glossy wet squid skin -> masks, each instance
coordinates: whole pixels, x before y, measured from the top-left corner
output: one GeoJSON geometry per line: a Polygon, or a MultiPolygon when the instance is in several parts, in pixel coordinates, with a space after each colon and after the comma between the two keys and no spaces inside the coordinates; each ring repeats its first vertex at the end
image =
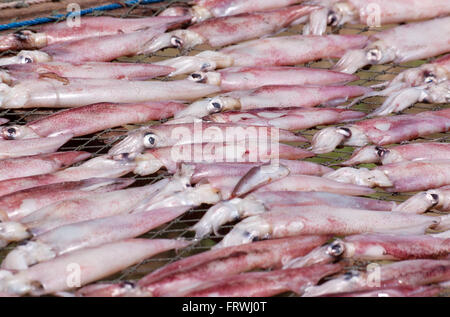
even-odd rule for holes
{"type": "Polygon", "coordinates": [[[426,21],[408,24],[395,27],[378,33],[372,36],[369,42],[364,49],[351,50],[346,53],[335,66],[335,70],[347,73],[353,73],[365,65],[374,64],[384,64],[389,62],[400,63],[415,60],[430,58],[444,53],[448,53],[450,49],[450,45],[447,40],[450,35],[450,17],[445,17],[426,21]]]}
{"type": "Polygon", "coordinates": [[[158,120],[170,117],[175,113],[185,108],[184,104],[173,102],[144,102],[146,103],[126,104],[102,103],[89,105],[60,111],[37,120],[28,123],[22,126],[7,126],[0,129],[0,134],[5,139],[21,139],[45,137],[57,135],[65,133],[70,133],[74,136],[82,136],[118,126],[134,123],[134,124],[143,123],[153,120],[158,120]]]}
{"type": "Polygon", "coordinates": [[[333,151],[338,145],[361,146],[369,144],[384,145],[398,143],[435,133],[446,132],[450,129],[450,108],[438,111],[427,111],[412,115],[400,115],[383,118],[377,118],[360,121],[354,124],[342,127],[331,127],[323,129],[314,135],[312,142],[313,153],[325,153],[333,151]]]}

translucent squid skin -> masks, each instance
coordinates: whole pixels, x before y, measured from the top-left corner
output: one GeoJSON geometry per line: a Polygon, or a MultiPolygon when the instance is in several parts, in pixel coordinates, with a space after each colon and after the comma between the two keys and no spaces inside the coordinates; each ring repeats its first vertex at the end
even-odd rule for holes
{"type": "Polygon", "coordinates": [[[79,26],[74,25],[70,27],[66,21],[58,23],[45,25],[37,32],[29,30],[23,30],[0,37],[0,51],[26,49],[38,49],[50,45],[63,42],[79,40],[91,37],[97,37],[117,34],[134,32],[146,28],[154,28],[164,25],[171,26],[175,26],[187,21],[187,17],[150,17],[138,19],[127,19],[102,16],[98,17],[81,17],[79,26]]]}
{"type": "Polygon", "coordinates": [[[364,49],[358,50],[349,50],[335,66],[335,70],[347,73],[353,73],[362,67],[371,64],[384,64],[389,62],[400,63],[415,60],[424,59],[450,52],[450,45],[447,40],[450,36],[450,17],[445,17],[421,22],[411,23],[386,30],[376,34],[371,37],[369,42],[364,49]]]}
{"type": "Polygon", "coordinates": [[[276,108],[285,109],[283,108],[301,107],[310,108],[322,104],[332,103],[331,104],[343,102],[349,98],[360,96],[370,92],[370,88],[357,86],[309,86],[287,85],[270,85],[248,90],[242,90],[221,94],[212,98],[196,101],[183,110],[175,114],[175,118],[180,118],[186,116],[203,117],[207,115],[230,110],[237,110],[246,111],[255,109],[276,108]]]}
{"type": "Polygon", "coordinates": [[[10,80],[3,80],[9,83],[14,80],[19,81],[23,79],[33,79],[48,76],[48,73],[53,73],[60,77],[73,78],[108,79],[116,79],[139,80],[149,79],[160,76],[165,76],[175,70],[170,67],[150,64],[122,63],[114,63],[92,62],[76,64],[74,63],[51,62],[45,63],[32,63],[7,65],[2,67],[5,73],[6,78],[10,77],[10,80]]]}
{"type": "Polygon", "coordinates": [[[176,30],[159,36],[154,42],[152,48],[153,50],[173,46],[180,48],[187,49],[203,44],[207,44],[213,47],[220,47],[249,40],[263,36],[273,34],[287,27],[300,18],[306,15],[319,7],[311,6],[292,6],[270,11],[266,11],[250,13],[245,13],[231,16],[208,19],[202,22],[194,24],[185,30],[176,30]]]}
{"type": "Polygon", "coordinates": [[[381,233],[410,234],[424,234],[427,229],[439,223],[439,218],[420,215],[415,215],[346,208],[334,208],[324,205],[322,206],[289,206],[275,207],[269,212],[247,218],[236,225],[214,248],[220,248],[235,245],[249,243],[256,239],[267,238],[273,239],[298,235],[320,234],[349,235],[372,232],[381,233]]]}
{"type": "MultiPolygon", "coordinates": [[[[104,177],[111,178],[122,176],[132,171],[136,166],[136,164],[131,162],[126,161],[114,160],[106,156],[98,156],[100,157],[93,158],[76,167],[70,167],[63,170],[52,173],[11,179],[0,181],[0,197],[17,191],[34,187],[70,181],[78,181],[95,177],[100,178],[104,177]]],[[[11,141],[3,141],[7,143],[11,141]]]]}
{"type": "Polygon", "coordinates": [[[220,89],[216,86],[204,84],[194,83],[188,80],[173,81],[169,82],[155,81],[127,81],[115,79],[108,79],[42,78],[38,80],[27,80],[21,81],[12,87],[4,86],[0,94],[3,98],[0,103],[0,108],[17,108],[46,107],[59,108],[76,107],[105,102],[116,103],[140,103],[152,101],[183,100],[194,100],[218,92],[220,89]]]}
{"type": "Polygon", "coordinates": [[[9,270],[22,270],[26,269],[30,266],[76,250],[92,247],[136,237],[145,233],[167,222],[172,220],[186,212],[191,206],[184,207],[181,206],[173,208],[165,208],[142,212],[112,216],[89,220],[61,226],[37,236],[23,245],[17,247],[8,253],[5,259],[2,261],[1,268],[9,270]]]}
{"type": "Polygon", "coordinates": [[[315,134],[312,141],[313,153],[327,153],[333,151],[338,145],[363,146],[370,144],[381,145],[385,145],[398,143],[435,133],[446,132],[450,129],[450,108],[438,111],[427,111],[412,115],[401,115],[371,119],[360,121],[355,124],[337,128],[333,127],[323,129],[315,134]]]}
{"type": "Polygon", "coordinates": [[[390,192],[409,192],[425,190],[450,185],[450,160],[422,160],[418,161],[407,161],[380,166],[370,170],[363,168],[359,169],[355,169],[347,167],[339,169],[323,176],[326,178],[346,183],[351,183],[366,186],[374,187],[376,186],[383,187],[390,192]]]}
{"type": "Polygon", "coordinates": [[[92,178],[87,180],[65,182],[33,187],[28,189],[22,190],[0,197],[0,203],[1,207],[0,214],[0,220],[4,222],[9,221],[18,221],[22,218],[39,209],[59,201],[78,198],[88,195],[92,192],[100,193],[112,191],[121,189],[133,183],[134,179],[116,178],[92,178]]]}
{"type": "Polygon", "coordinates": [[[449,280],[450,274],[450,261],[446,260],[439,260],[420,259],[416,260],[407,260],[379,266],[379,279],[373,280],[374,271],[370,272],[362,272],[352,271],[318,286],[311,287],[306,290],[304,296],[310,297],[371,290],[375,287],[383,288],[402,287],[416,287],[449,280]]]}
{"type": "Polygon", "coordinates": [[[111,275],[124,269],[140,262],[156,254],[173,249],[180,249],[186,247],[190,243],[182,240],[146,239],[128,239],[95,247],[83,249],[65,254],[49,261],[40,263],[27,269],[3,278],[0,283],[0,289],[4,292],[15,295],[21,295],[30,294],[35,296],[59,292],[79,287],[111,275]],[[68,285],[67,280],[69,274],[68,270],[73,264],[77,264],[80,269],[81,276],[80,284],[68,285]]]}
{"type": "Polygon", "coordinates": [[[249,90],[264,86],[271,85],[322,85],[343,84],[360,79],[356,75],[341,73],[324,69],[317,69],[301,67],[278,66],[266,67],[257,66],[255,67],[231,67],[213,72],[194,73],[190,75],[189,79],[198,82],[202,82],[215,85],[219,85],[222,91],[249,90]]]}
{"type": "Polygon", "coordinates": [[[7,126],[0,129],[0,135],[7,139],[19,139],[44,137],[57,135],[65,133],[70,133],[74,136],[82,136],[118,126],[134,123],[134,124],[143,123],[153,120],[158,120],[170,117],[175,113],[185,108],[184,104],[173,102],[144,102],[146,103],[128,104],[100,103],[60,111],[45,117],[28,123],[22,126],[7,126]]]}
{"type": "Polygon", "coordinates": [[[185,293],[176,293],[177,296],[202,297],[238,297],[247,296],[251,297],[272,296],[291,290],[298,294],[302,294],[306,288],[316,284],[324,277],[339,272],[342,268],[342,264],[327,264],[325,265],[315,265],[302,268],[286,269],[267,272],[257,272],[245,273],[207,283],[185,293]]]}
{"type": "MultiPolygon", "coordinates": [[[[307,236],[303,237],[295,237],[284,239],[261,241],[250,244],[208,251],[194,255],[164,266],[150,273],[139,280],[134,288],[129,287],[118,284],[112,284],[121,290],[112,292],[104,293],[105,289],[96,285],[86,286],[78,291],[76,295],[83,296],[122,296],[132,295],[141,296],[172,296],[181,291],[186,292],[206,282],[222,277],[229,277],[236,274],[260,268],[279,268],[290,259],[307,254],[311,250],[327,241],[328,236],[307,236]]],[[[109,291],[115,288],[109,287],[109,291]]]]}
{"type": "Polygon", "coordinates": [[[269,108],[259,110],[257,109],[245,111],[233,111],[210,115],[204,120],[225,123],[235,123],[266,126],[272,126],[288,130],[299,130],[306,129],[320,125],[325,125],[337,123],[359,119],[367,115],[362,112],[331,108],[298,108],[276,109],[269,108]]]}
{"type": "Polygon", "coordinates": [[[148,149],[143,153],[135,157],[135,162],[137,166],[134,171],[138,175],[150,175],[165,167],[169,172],[173,173],[177,171],[179,163],[184,163],[233,164],[233,168],[235,163],[256,163],[261,164],[273,160],[283,159],[288,160],[295,160],[314,156],[311,152],[298,147],[276,143],[269,143],[265,140],[258,142],[258,141],[246,143],[200,143],[148,149]]]}
{"type": "Polygon", "coordinates": [[[57,151],[61,146],[67,142],[72,138],[72,134],[62,134],[57,136],[37,139],[36,138],[25,140],[0,140],[0,159],[11,159],[20,157],[36,155],[53,153],[57,151]]]}
{"type": "Polygon", "coordinates": [[[450,186],[445,186],[438,188],[429,190],[425,192],[421,192],[415,195],[404,202],[398,205],[399,206],[394,210],[398,212],[415,213],[423,213],[431,209],[433,209],[441,211],[446,212],[450,211],[450,186]]]}
{"type": "Polygon", "coordinates": [[[0,160],[0,180],[30,176],[54,172],[60,169],[81,161],[90,157],[92,155],[88,152],[74,151],[67,152],[60,152],[21,157],[17,158],[0,160]]]}
{"type": "MultiPolygon", "coordinates": [[[[221,163],[191,163],[194,167],[194,172],[191,178],[191,183],[197,183],[209,177],[232,176],[243,176],[253,167],[258,166],[262,163],[258,162],[240,163],[241,162],[228,163],[221,163]]],[[[320,176],[333,170],[332,169],[316,163],[306,161],[292,160],[280,159],[279,163],[289,169],[291,174],[303,174],[320,176]]]]}
{"type": "Polygon", "coordinates": [[[350,159],[342,163],[342,165],[349,166],[364,163],[382,163],[383,165],[405,161],[432,160],[442,160],[450,157],[450,144],[446,143],[430,142],[424,143],[415,143],[395,146],[387,148],[379,146],[367,146],[355,151],[350,159]]]}
{"type": "Polygon", "coordinates": [[[109,152],[110,155],[115,155],[123,153],[139,153],[146,149],[150,148],[165,147],[177,145],[195,144],[211,142],[230,143],[244,141],[255,142],[263,139],[264,144],[272,142],[308,142],[308,140],[299,134],[284,130],[271,127],[267,127],[244,125],[229,123],[195,122],[193,123],[169,124],[163,124],[143,127],[139,129],[129,132],[127,137],[115,145],[109,152]]]}

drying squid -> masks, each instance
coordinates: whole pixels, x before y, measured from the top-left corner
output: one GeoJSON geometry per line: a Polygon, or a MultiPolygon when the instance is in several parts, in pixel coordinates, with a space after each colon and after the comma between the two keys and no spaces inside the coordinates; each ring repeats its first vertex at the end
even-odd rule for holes
{"type": "Polygon", "coordinates": [[[346,52],[335,66],[335,70],[347,73],[353,73],[366,65],[383,64],[391,62],[400,63],[415,60],[430,58],[450,51],[450,43],[447,41],[450,36],[450,17],[445,17],[427,21],[407,24],[399,26],[377,33],[371,37],[365,48],[350,50],[346,52]]]}
{"type": "Polygon", "coordinates": [[[277,295],[288,291],[292,291],[298,294],[303,294],[304,290],[316,284],[323,278],[329,275],[332,275],[342,270],[343,264],[328,264],[324,265],[316,265],[300,268],[277,270],[266,272],[253,272],[240,274],[225,278],[220,278],[215,281],[208,282],[193,289],[186,292],[176,292],[175,296],[202,297],[241,297],[245,296],[254,297],[263,297],[277,295]]]}
{"type": "Polygon", "coordinates": [[[299,134],[276,128],[225,123],[194,122],[192,123],[166,124],[147,126],[129,132],[125,139],[114,145],[112,149],[108,152],[111,156],[123,153],[139,153],[146,149],[162,147],[186,145],[213,142],[225,142],[230,143],[244,141],[257,142],[308,142],[308,140],[299,134]]]}
{"type": "Polygon", "coordinates": [[[204,118],[205,121],[210,121],[222,123],[234,123],[267,126],[271,126],[288,130],[299,130],[311,128],[320,125],[328,125],[343,122],[356,120],[366,116],[365,112],[354,111],[342,109],[330,108],[287,108],[285,109],[271,108],[265,109],[256,109],[245,111],[231,111],[223,113],[218,113],[210,115],[204,118]]]}
{"type": "Polygon", "coordinates": [[[201,238],[212,232],[218,234],[218,229],[225,223],[252,216],[268,212],[274,207],[286,205],[303,205],[308,206],[321,205],[327,205],[335,207],[345,208],[390,211],[395,208],[397,203],[366,198],[348,196],[323,192],[319,192],[279,191],[277,192],[266,191],[251,193],[243,198],[234,198],[230,200],[221,202],[212,206],[200,220],[192,228],[196,233],[196,238],[201,238]]]}
{"type": "Polygon", "coordinates": [[[442,160],[450,158],[450,144],[446,143],[430,142],[424,143],[415,143],[395,146],[387,148],[380,146],[367,146],[355,151],[350,159],[340,164],[342,165],[349,166],[364,163],[382,163],[383,165],[405,161],[430,160],[442,160]]]}
{"type": "Polygon", "coordinates": [[[4,84],[0,90],[0,96],[2,96],[0,103],[0,108],[21,108],[44,107],[58,108],[75,107],[104,102],[119,103],[137,103],[153,101],[180,100],[194,100],[218,92],[220,89],[216,86],[194,83],[188,80],[183,80],[166,82],[160,81],[127,81],[115,79],[75,79],[44,78],[37,80],[25,80],[11,87],[4,84]]]}
{"type": "Polygon", "coordinates": [[[69,133],[75,136],[80,136],[127,124],[134,124],[143,123],[153,120],[158,120],[170,117],[175,113],[185,108],[183,104],[172,102],[143,102],[145,103],[127,104],[105,103],[95,104],[63,110],[28,123],[25,125],[16,125],[0,128],[0,135],[5,139],[9,140],[46,137],[69,133]]]}
{"type": "MultiPolygon", "coordinates": [[[[209,177],[232,176],[243,176],[253,167],[261,165],[261,162],[251,162],[247,163],[237,162],[219,162],[215,163],[187,163],[193,166],[194,170],[191,180],[192,183],[199,183],[202,179],[206,179],[209,177]]],[[[334,170],[330,168],[316,163],[305,161],[280,159],[278,163],[288,168],[291,174],[297,174],[321,176],[334,170]]]]}
{"type": "Polygon", "coordinates": [[[22,30],[9,34],[0,37],[0,51],[26,49],[38,49],[50,45],[63,42],[74,41],[92,37],[96,38],[107,35],[111,35],[123,33],[130,33],[145,29],[157,28],[161,26],[174,27],[188,21],[187,17],[150,17],[138,19],[128,19],[101,16],[97,17],[81,17],[79,21],[80,25],[70,25],[65,21],[59,23],[44,25],[39,31],[27,30],[22,30]]]}
{"type": "Polygon", "coordinates": [[[60,147],[71,139],[73,135],[71,134],[63,134],[56,136],[36,139],[16,140],[0,140],[0,159],[8,159],[20,157],[25,156],[30,156],[35,155],[52,153],[58,150],[60,147]]]}
{"type": "Polygon", "coordinates": [[[192,7],[187,8],[187,7],[174,6],[167,9],[160,13],[159,16],[190,16],[193,22],[199,22],[210,18],[227,16],[250,12],[261,11],[286,7],[290,5],[299,3],[305,0],[281,0],[274,2],[275,1],[245,0],[240,1],[226,0],[195,0],[192,7]]]}
{"type": "Polygon", "coordinates": [[[197,101],[175,114],[175,118],[190,117],[203,117],[207,115],[230,110],[238,110],[245,111],[257,109],[270,108],[313,107],[322,104],[332,104],[341,103],[350,98],[358,96],[366,93],[371,90],[367,87],[353,86],[308,86],[286,85],[273,85],[271,86],[265,86],[250,90],[236,91],[197,101]]]}
{"type": "Polygon", "coordinates": [[[9,119],[4,118],[0,118],[0,125],[2,125],[10,121],[9,120],[9,119]]]}
{"type": "MultiPolygon", "coordinates": [[[[100,178],[104,177],[109,178],[120,177],[132,171],[136,168],[136,164],[127,160],[113,159],[107,156],[100,156],[91,159],[78,166],[66,168],[66,169],[52,173],[39,175],[30,176],[0,181],[0,196],[6,195],[17,191],[39,186],[71,181],[77,181],[95,177],[100,178]]],[[[1,141],[4,142],[13,142],[11,141],[1,141]]]]}
{"type": "Polygon", "coordinates": [[[47,154],[43,154],[6,159],[0,160],[0,181],[8,179],[51,173],[68,166],[86,159],[90,157],[90,153],[78,151],[71,151],[67,152],[59,152],[47,154]]]}
{"type": "Polygon", "coordinates": [[[312,151],[317,154],[332,152],[338,145],[359,146],[364,146],[369,144],[382,145],[392,144],[414,139],[419,137],[441,132],[447,132],[450,128],[450,108],[438,111],[427,111],[412,115],[402,115],[364,120],[353,124],[340,127],[331,127],[325,128],[315,134],[312,140],[312,151]]]}
{"type": "Polygon", "coordinates": [[[185,74],[200,71],[207,71],[234,66],[291,66],[324,58],[335,57],[342,57],[347,50],[352,49],[362,48],[368,40],[366,36],[358,35],[344,35],[310,36],[294,35],[292,36],[276,37],[254,40],[235,45],[229,46],[218,51],[204,51],[194,56],[186,56],[178,57],[155,63],[155,64],[173,67],[177,69],[172,75],[185,74]]]}
{"type": "Polygon", "coordinates": [[[356,184],[362,186],[377,187],[384,187],[387,191],[394,192],[410,192],[424,190],[450,185],[450,160],[421,160],[417,161],[407,161],[380,166],[370,170],[366,168],[358,168],[344,167],[332,172],[325,174],[323,178],[331,179],[340,182],[356,184]]]}
{"type": "Polygon", "coordinates": [[[191,207],[189,206],[179,206],[171,208],[163,208],[145,212],[117,215],[90,220],[64,225],[53,229],[35,237],[31,240],[9,252],[2,262],[1,268],[8,270],[24,270],[31,266],[41,262],[50,260],[58,256],[81,249],[98,246],[105,244],[132,238],[139,236],[165,223],[170,221],[183,214],[191,207]]]}
{"type": "MultiPolygon", "coordinates": [[[[255,190],[255,192],[282,191],[301,191],[316,192],[316,191],[333,193],[337,194],[357,196],[362,195],[369,195],[374,193],[374,190],[365,186],[361,186],[347,183],[338,182],[327,178],[309,175],[290,175],[272,182],[255,190]]],[[[219,177],[208,177],[207,180],[213,187],[219,190],[223,200],[230,199],[236,186],[241,179],[240,176],[223,176],[219,177]]]]}
{"type": "Polygon", "coordinates": [[[334,27],[340,27],[346,23],[361,24],[371,27],[378,27],[382,25],[399,23],[404,22],[429,19],[450,14],[450,6],[447,0],[428,0],[424,1],[418,0],[372,0],[369,2],[365,0],[321,0],[313,2],[325,7],[315,14],[311,14],[304,34],[311,34],[320,35],[325,33],[327,25],[334,27]]]}
{"type": "Polygon", "coordinates": [[[172,296],[181,290],[184,292],[203,284],[208,281],[217,279],[218,276],[227,277],[259,268],[280,268],[286,262],[298,256],[304,255],[316,247],[328,241],[329,236],[306,236],[255,242],[251,244],[236,246],[208,251],[188,257],[167,265],[152,272],[142,278],[132,287],[120,283],[116,284],[94,284],[80,289],[76,294],[83,296],[125,296],[133,295],[140,296],[172,296]]]}
{"type": "Polygon", "coordinates": [[[436,230],[441,231],[447,231],[436,235],[447,237],[448,239],[450,232],[450,215],[440,216],[440,223],[436,226],[433,228],[436,230]]]}
{"type": "Polygon", "coordinates": [[[196,72],[189,75],[188,79],[197,82],[220,86],[222,91],[248,90],[257,88],[262,86],[273,85],[320,85],[343,84],[359,79],[354,75],[337,72],[325,69],[318,69],[303,67],[276,66],[268,67],[256,66],[254,67],[231,67],[213,72],[196,72]]]}
{"type": "Polygon", "coordinates": [[[48,261],[37,264],[25,270],[14,273],[7,271],[2,271],[0,282],[0,291],[14,295],[21,295],[30,294],[35,296],[54,293],[72,289],[92,282],[111,275],[140,262],[156,254],[173,249],[182,249],[190,244],[183,240],[145,239],[130,239],[94,247],[83,249],[65,254],[48,261]],[[80,269],[80,278],[79,283],[67,283],[71,276],[71,272],[76,269],[80,269]]]}
{"type": "Polygon", "coordinates": [[[0,77],[3,82],[9,85],[22,80],[31,79],[38,79],[47,77],[76,78],[105,79],[116,79],[139,80],[149,79],[160,76],[164,76],[176,70],[170,67],[158,65],[142,63],[115,63],[97,62],[77,63],[49,62],[47,63],[33,63],[6,65],[0,68],[0,77]]]}
{"type": "Polygon", "coordinates": [[[273,160],[284,159],[295,160],[314,156],[311,152],[298,147],[261,140],[254,141],[250,140],[250,142],[222,143],[203,143],[179,145],[149,149],[145,150],[142,154],[138,152],[131,155],[124,153],[115,156],[119,158],[133,159],[137,166],[134,170],[135,173],[143,176],[152,174],[164,167],[171,173],[175,173],[178,169],[179,163],[226,163],[230,164],[239,163],[256,163],[261,164],[273,160]]]}
{"type": "Polygon", "coordinates": [[[393,210],[399,212],[412,213],[416,213],[418,214],[423,213],[431,209],[433,209],[445,212],[450,212],[450,186],[445,186],[440,188],[427,190],[427,191],[418,193],[404,202],[399,205],[393,210]]]}
{"type": "Polygon", "coordinates": [[[390,287],[413,286],[420,286],[445,281],[450,278],[450,261],[446,260],[430,260],[420,259],[418,260],[408,260],[385,265],[377,265],[369,266],[365,272],[350,271],[339,277],[330,280],[319,286],[310,287],[306,290],[304,295],[309,297],[369,290],[378,287],[386,288],[390,287]]]}
{"type": "Polygon", "coordinates": [[[34,187],[16,192],[0,197],[0,221],[4,222],[9,221],[18,221],[22,218],[39,209],[60,201],[78,198],[88,195],[93,192],[98,193],[108,192],[118,190],[126,187],[133,183],[135,179],[115,178],[92,178],[79,181],[72,181],[34,187]]]}
{"type": "Polygon", "coordinates": [[[49,231],[62,226],[79,222],[116,215],[125,214],[131,212],[141,201],[162,189],[170,180],[163,180],[147,186],[124,189],[100,194],[95,192],[89,194],[81,197],[57,202],[39,209],[20,219],[19,222],[6,222],[0,223],[1,231],[0,237],[2,242],[20,241],[27,238],[44,234],[49,231]]]}
{"type": "Polygon", "coordinates": [[[307,15],[317,8],[316,6],[292,6],[270,11],[255,12],[209,19],[205,21],[191,25],[186,29],[181,29],[162,34],[154,40],[149,50],[156,51],[169,47],[176,47],[182,49],[190,49],[202,44],[206,44],[212,47],[221,47],[273,34],[278,32],[288,27],[299,19],[307,15]]]}
{"type": "Polygon", "coordinates": [[[380,233],[409,234],[424,234],[427,229],[438,224],[441,219],[434,217],[397,213],[346,208],[331,208],[325,204],[321,206],[285,206],[275,207],[269,212],[247,218],[236,225],[215,247],[220,248],[228,246],[249,243],[255,240],[268,238],[272,239],[298,235],[319,234],[350,235],[373,232],[380,233]]]}

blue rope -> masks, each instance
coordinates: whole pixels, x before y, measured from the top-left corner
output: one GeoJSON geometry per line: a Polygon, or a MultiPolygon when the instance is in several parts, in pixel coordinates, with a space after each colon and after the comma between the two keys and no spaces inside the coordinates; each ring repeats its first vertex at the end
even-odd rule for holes
{"type": "MultiPolygon", "coordinates": [[[[30,20],[0,25],[0,31],[27,26],[35,25],[44,23],[53,22],[57,20],[66,18],[74,13],[70,12],[69,13],[56,15],[49,17],[43,17],[37,18],[30,20]]],[[[95,11],[105,11],[117,9],[124,6],[120,4],[110,4],[97,7],[85,9],[80,11],[80,15],[85,15],[91,13],[95,11]]],[[[123,3],[127,6],[131,6],[137,4],[146,4],[162,2],[165,0],[130,0],[123,3]]]]}

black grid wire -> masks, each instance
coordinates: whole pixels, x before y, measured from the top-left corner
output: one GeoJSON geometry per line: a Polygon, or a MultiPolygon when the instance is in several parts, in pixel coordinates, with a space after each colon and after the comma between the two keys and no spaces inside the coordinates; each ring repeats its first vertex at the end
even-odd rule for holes
{"type": "MultiPolygon", "coordinates": [[[[169,251],[146,260],[104,280],[114,282],[136,280],[159,267],[197,253],[205,251],[221,239],[222,236],[208,236],[201,241],[197,241],[185,249],[177,251],[169,251]]],[[[108,129],[92,135],[74,138],[60,149],[64,151],[77,150],[91,152],[94,156],[107,153],[113,144],[124,137],[126,132],[142,125],[131,125],[123,127],[108,129]]],[[[209,206],[201,206],[188,212],[184,215],[147,233],[142,237],[149,238],[193,238],[193,233],[188,229],[200,219],[209,206]]],[[[402,71],[430,61],[417,61],[398,65],[390,64],[374,66],[361,70],[357,74],[361,79],[351,84],[369,86],[381,83],[394,77],[402,71]]],[[[136,18],[151,14],[155,15],[176,2],[187,2],[172,0],[157,4],[145,5],[139,5],[112,11],[94,13],[94,15],[105,15],[126,18],[136,18]]],[[[35,109],[15,110],[9,109],[0,111],[0,116],[9,119],[11,124],[24,124],[28,122],[55,112],[55,109],[35,109]]],[[[206,44],[186,52],[180,52],[174,49],[166,49],[148,56],[142,55],[131,58],[127,57],[119,58],[118,61],[127,62],[153,62],[182,55],[194,55],[204,50],[211,49],[206,44]]],[[[354,148],[350,147],[342,147],[333,152],[317,156],[306,160],[329,166],[335,166],[339,163],[349,158],[354,148]]],[[[346,25],[333,33],[344,34],[360,34],[369,35],[395,25],[384,26],[374,30],[361,25],[346,25]]],[[[353,106],[352,109],[369,113],[381,105],[384,98],[380,97],[373,97],[364,100],[353,106]]],[[[163,170],[157,173],[146,177],[131,175],[125,177],[134,177],[137,181],[131,186],[140,186],[152,183],[171,175],[163,170]]],[[[399,202],[403,201],[413,194],[403,194],[389,193],[379,189],[373,198],[399,202]]],[[[449,107],[449,104],[437,105],[420,103],[404,111],[404,113],[417,113],[423,111],[436,110],[449,107]]],[[[423,142],[427,141],[450,142],[450,133],[439,133],[415,140],[410,142],[423,142]]],[[[299,65],[314,68],[330,68],[337,60],[323,60],[299,65]]],[[[301,26],[294,26],[278,35],[292,35],[301,33],[301,26]]],[[[301,131],[309,140],[321,127],[301,131]]],[[[9,251],[17,245],[12,244],[0,251],[0,262],[9,251]]],[[[224,234],[231,228],[233,224],[227,224],[220,230],[224,234]]],[[[159,78],[158,80],[174,80],[169,78],[159,78]]],[[[375,165],[360,165],[366,167],[372,167],[375,165]]],[[[151,122],[150,124],[157,124],[161,122],[151,122]]]]}

